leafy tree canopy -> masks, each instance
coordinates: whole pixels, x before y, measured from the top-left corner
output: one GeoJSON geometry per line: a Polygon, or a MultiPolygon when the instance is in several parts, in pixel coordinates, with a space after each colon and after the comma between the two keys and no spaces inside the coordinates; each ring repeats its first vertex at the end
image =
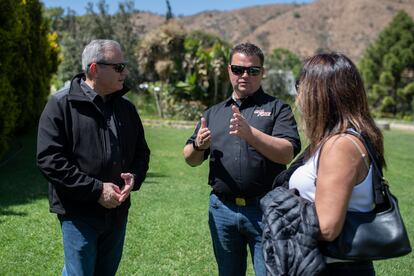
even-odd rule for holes
{"type": "Polygon", "coordinates": [[[113,15],[109,15],[109,8],[105,0],[100,0],[95,6],[92,2],[87,3],[86,14],[82,16],[77,16],[74,10],[69,9],[65,12],[62,8],[56,8],[46,9],[44,14],[48,21],[50,29],[58,34],[58,42],[62,49],[61,59],[62,63],[59,68],[55,85],[59,88],[76,74],[82,71],[81,64],[81,54],[85,45],[94,39],[112,39],[118,41],[123,49],[125,58],[129,61],[129,69],[130,73],[126,83],[132,88],[139,82],[140,78],[137,64],[135,63],[134,50],[139,38],[140,28],[134,25],[132,18],[132,14],[136,12],[133,1],[122,1],[118,3],[118,11],[113,15]]]}
{"type": "Polygon", "coordinates": [[[369,100],[375,114],[381,116],[387,116],[413,120],[414,97],[414,23],[412,18],[404,11],[400,11],[393,19],[391,23],[380,33],[377,40],[367,48],[359,65],[367,89],[369,100]]]}

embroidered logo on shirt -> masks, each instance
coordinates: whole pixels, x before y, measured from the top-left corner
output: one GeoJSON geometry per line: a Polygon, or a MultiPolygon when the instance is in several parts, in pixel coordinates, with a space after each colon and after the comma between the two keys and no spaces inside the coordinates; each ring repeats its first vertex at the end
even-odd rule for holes
{"type": "Polygon", "coordinates": [[[255,110],[254,113],[255,114],[259,117],[267,117],[271,116],[271,112],[264,111],[264,109],[260,109],[262,110],[255,110]]]}

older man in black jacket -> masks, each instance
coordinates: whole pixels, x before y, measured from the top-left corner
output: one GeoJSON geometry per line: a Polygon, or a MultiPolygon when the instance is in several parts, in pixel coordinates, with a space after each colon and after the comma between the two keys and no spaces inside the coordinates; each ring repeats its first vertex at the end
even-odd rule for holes
{"type": "Polygon", "coordinates": [[[62,228],[65,260],[62,275],[115,275],[121,258],[125,235],[128,211],[130,205],[130,192],[139,189],[145,178],[148,167],[150,151],[145,140],[143,127],[139,116],[134,106],[123,96],[128,90],[123,84],[128,72],[120,46],[115,40],[94,40],[85,47],[82,56],[82,67],[85,72],[74,77],[69,86],[52,96],[45,107],[40,119],[38,131],[37,156],[38,166],[49,182],[49,195],[50,211],[57,214],[62,228]]]}

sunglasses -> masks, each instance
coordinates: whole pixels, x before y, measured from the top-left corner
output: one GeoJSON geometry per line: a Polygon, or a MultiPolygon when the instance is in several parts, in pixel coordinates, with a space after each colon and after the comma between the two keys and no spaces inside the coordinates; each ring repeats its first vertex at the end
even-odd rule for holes
{"type": "Polygon", "coordinates": [[[300,80],[296,80],[295,85],[295,89],[298,94],[300,82],[298,81],[300,80]]]}
{"type": "Polygon", "coordinates": [[[244,74],[244,72],[248,72],[246,73],[250,76],[257,76],[261,73],[262,69],[262,67],[258,66],[253,66],[247,67],[236,65],[231,65],[231,70],[234,75],[240,76],[244,74]]]}
{"type": "Polygon", "coordinates": [[[113,67],[111,68],[113,68],[115,72],[120,73],[122,73],[125,68],[126,68],[127,64],[127,63],[123,62],[125,63],[112,63],[100,62],[96,62],[96,64],[103,65],[108,65],[113,67]]]}

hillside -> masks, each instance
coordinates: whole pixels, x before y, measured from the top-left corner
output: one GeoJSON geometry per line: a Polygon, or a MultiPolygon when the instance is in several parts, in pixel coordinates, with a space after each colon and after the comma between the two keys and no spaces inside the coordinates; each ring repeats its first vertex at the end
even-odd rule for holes
{"type": "MultiPolygon", "coordinates": [[[[332,50],[344,52],[357,62],[366,47],[375,40],[378,34],[392,19],[398,11],[404,10],[414,19],[414,0],[317,0],[310,4],[278,4],[252,7],[225,12],[215,11],[207,11],[195,15],[179,17],[175,19],[186,30],[200,30],[216,34],[232,44],[244,41],[256,43],[267,52],[275,48],[281,47],[289,49],[303,57],[311,55],[320,50],[332,50]]],[[[164,17],[157,15],[145,13],[137,13],[136,23],[143,32],[152,30],[164,22],[164,17]]]]}

